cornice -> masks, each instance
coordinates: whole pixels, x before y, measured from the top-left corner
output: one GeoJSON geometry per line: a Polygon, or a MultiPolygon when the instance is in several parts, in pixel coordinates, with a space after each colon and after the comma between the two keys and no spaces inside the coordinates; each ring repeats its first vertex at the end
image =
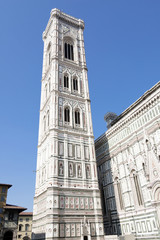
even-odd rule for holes
{"type": "Polygon", "coordinates": [[[160,96],[160,91],[156,93],[152,98],[152,96],[156,91],[160,89],[160,82],[159,82],[150,89],[134,103],[121,114],[119,115],[115,121],[113,121],[113,123],[111,127],[103,134],[98,138],[97,138],[95,142],[96,146],[99,146],[104,140],[104,138],[109,139],[112,135],[116,134],[127,124],[134,120],[139,118],[142,114],[148,111],[152,106],[158,102],[159,102],[160,96]],[[148,98],[148,99],[149,100],[144,103],[142,102],[148,98]]]}
{"type": "Polygon", "coordinates": [[[52,131],[54,131],[58,133],[68,134],[74,136],[72,135],[82,137],[89,139],[90,138],[94,139],[94,135],[92,134],[90,134],[86,132],[84,132],[84,130],[75,129],[71,128],[72,129],[63,127],[57,126],[59,127],[49,127],[51,128],[47,130],[49,131],[46,131],[39,141],[38,143],[38,147],[39,147],[46,141],[48,136],[49,136],[52,131]]]}
{"type": "Polygon", "coordinates": [[[130,106],[117,117],[111,124],[112,126],[116,123],[126,115],[134,109],[147,98],[154,92],[158,89],[160,88],[160,80],[159,82],[152,87],[152,88],[147,91],[138,99],[130,106]]]}
{"type": "Polygon", "coordinates": [[[58,9],[55,8],[51,10],[50,16],[52,17],[56,17],[56,18],[68,23],[71,25],[72,25],[78,28],[84,29],[84,21],[80,19],[78,19],[67,14],[63,12],[62,12],[58,9]]]}
{"type": "Polygon", "coordinates": [[[50,18],[46,27],[45,31],[43,33],[43,41],[46,38],[53,21],[53,17],[54,18],[58,19],[75,27],[79,28],[83,30],[84,28],[84,21],[80,19],[75,18],[69,15],[62,12],[58,9],[54,8],[55,9],[52,9],[50,14],[50,18]]]}
{"type": "Polygon", "coordinates": [[[80,66],[82,65],[75,63],[77,62],[66,60],[68,59],[60,60],[62,59],[58,59],[59,63],[60,64],[64,66],[72,68],[76,68],[77,70],[82,71],[83,69],[87,71],[88,71],[87,67],[85,66],[80,66]]]}

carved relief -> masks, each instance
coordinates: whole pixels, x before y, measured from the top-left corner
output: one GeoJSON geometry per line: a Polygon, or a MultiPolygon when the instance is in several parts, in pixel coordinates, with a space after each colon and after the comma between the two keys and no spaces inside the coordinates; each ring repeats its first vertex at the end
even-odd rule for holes
{"type": "Polygon", "coordinates": [[[62,161],[57,162],[59,163],[59,176],[64,176],[64,162],[62,161]]]}
{"type": "Polygon", "coordinates": [[[73,164],[74,163],[70,162],[68,164],[68,171],[69,177],[74,177],[74,173],[73,170],[74,172],[73,168],[73,164]]]}
{"type": "Polygon", "coordinates": [[[76,165],[78,166],[77,169],[78,174],[78,178],[81,178],[82,176],[82,168],[81,164],[76,165]]]}
{"type": "Polygon", "coordinates": [[[91,174],[90,165],[87,164],[86,167],[86,178],[89,179],[91,178],[91,174]]]}

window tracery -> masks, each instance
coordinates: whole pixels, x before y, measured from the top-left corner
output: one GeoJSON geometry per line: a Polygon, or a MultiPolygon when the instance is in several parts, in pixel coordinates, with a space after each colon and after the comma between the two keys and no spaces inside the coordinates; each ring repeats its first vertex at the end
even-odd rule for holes
{"type": "Polygon", "coordinates": [[[79,126],[80,126],[80,113],[79,109],[76,109],[75,112],[75,124],[79,126]]]}
{"type": "Polygon", "coordinates": [[[64,110],[64,119],[65,123],[68,123],[69,125],[70,121],[70,111],[69,107],[66,107],[64,110]]]}

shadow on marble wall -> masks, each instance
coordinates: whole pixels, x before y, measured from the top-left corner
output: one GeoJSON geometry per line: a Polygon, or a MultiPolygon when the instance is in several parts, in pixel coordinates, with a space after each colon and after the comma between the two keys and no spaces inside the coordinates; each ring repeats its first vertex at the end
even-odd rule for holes
{"type": "Polygon", "coordinates": [[[118,236],[122,234],[119,217],[118,214],[118,209],[116,203],[115,195],[116,196],[114,187],[112,171],[111,164],[111,157],[110,155],[108,142],[106,137],[102,139],[106,142],[105,146],[107,151],[103,150],[103,152],[102,157],[97,157],[98,163],[97,168],[98,166],[98,171],[99,185],[101,197],[102,208],[104,225],[104,229],[105,235],[118,235],[118,236]]]}

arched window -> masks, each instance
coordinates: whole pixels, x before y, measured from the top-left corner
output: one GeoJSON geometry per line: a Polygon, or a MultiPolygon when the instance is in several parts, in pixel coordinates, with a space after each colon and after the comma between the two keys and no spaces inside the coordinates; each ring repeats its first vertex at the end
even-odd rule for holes
{"type": "Polygon", "coordinates": [[[49,43],[47,48],[48,56],[48,65],[50,65],[51,61],[51,43],[49,43]]]}
{"type": "Polygon", "coordinates": [[[22,230],[23,225],[21,223],[19,226],[19,231],[23,231],[22,230]]]}
{"type": "Polygon", "coordinates": [[[68,88],[67,89],[69,88],[69,79],[67,75],[65,75],[64,78],[64,88],[68,88]]]}
{"type": "Polygon", "coordinates": [[[78,82],[77,78],[73,78],[73,89],[74,91],[78,91],[78,82]]]}
{"type": "Polygon", "coordinates": [[[120,208],[122,211],[124,209],[123,200],[121,188],[120,182],[117,180],[116,184],[117,182],[117,189],[119,198],[119,202],[120,208]]]}
{"type": "Polygon", "coordinates": [[[64,111],[64,121],[67,123],[71,122],[70,121],[70,110],[67,106],[64,111]]]}
{"type": "Polygon", "coordinates": [[[29,224],[25,224],[25,231],[29,231],[29,224]]]}
{"type": "Polygon", "coordinates": [[[75,111],[75,123],[76,125],[80,125],[80,113],[78,109],[75,111]]]}
{"type": "Polygon", "coordinates": [[[65,57],[66,58],[70,60],[73,60],[74,62],[74,55],[73,48],[73,44],[66,42],[65,41],[64,48],[65,52],[64,50],[65,54],[64,53],[65,57]]]}
{"type": "Polygon", "coordinates": [[[140,188],[137,174],[133,173],[133,179],[134,183],[137,196],[137,198],[139,206],[143,205],[142,195],[141,192],[140,188]]]}

